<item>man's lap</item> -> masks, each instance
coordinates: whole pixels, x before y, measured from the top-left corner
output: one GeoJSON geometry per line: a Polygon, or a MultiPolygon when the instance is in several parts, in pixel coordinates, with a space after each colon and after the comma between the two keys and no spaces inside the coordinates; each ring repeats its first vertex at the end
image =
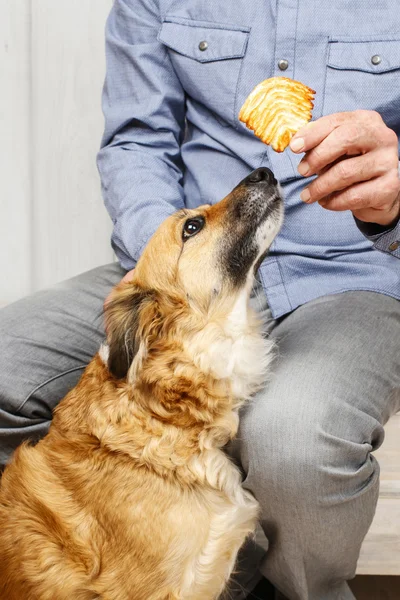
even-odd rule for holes
{"type": "Polygon", "coordinates": [[[400,379],[399,359],[400,345],[400,302],[390,297],[372,292],[361,292],[357,291],[323,297],[303,305],[274,327],[271,336],[277,343],[277,355],[272,367],[273,375],[266,387],[243,412],[243,418],[259,409],[269,421],[282,413],[286,414],[285,425],[289,428],[299,423],[302,414],[310,410],[315,420],[320,419],[320,425],[333,433],[340,429],[345,436],[352,428],[352,421],[357,419],[359,413],[367,413],[370,418],[384,424],[399,407],[400,379]],[[350,420],[342,423],[337,410],[345,407],[350,420]]]}
{"type": "MultiPolygon", "coordinates": [[[[255,398],[242,416],[245,426],[256,412],[259,429],[264,421],[269,430],[284,408],[288,423],[300,424],[299,415],[321,394],[310,413],[315,422],[324,416],[326,426],[333,428],[338,424],[335,400],[323,397],[321,386],[331,383],[334,389],[342,385],[351,392],[350,403],[354,411],[370,411],[373,418],[384,423],[394,410],[398,399],[387,397],[388,390],[400,385],[395,378],[400,328],[400,303],[391,298],[368,292],[350,292],[344,294],[322,298],[299,308],[277,324],[272,323],[272,336],[278,340],[278,354],[273,367],[274,375],[266,390],[255,398]],[[361,392],[367,381],[369,391],[367,395],[361,392]]],[[[42,435],[49,422],[53,408],[76,382],[104,338],[102,306],[109,291],[125,273],[118,264],[114,263],[93,270],[0,310],[0,330],[2,334],[3,350],[0,356],[0,451],[8,452],[6,438],[13,426],[28,433],[42,435]]],[[[265,296],[255,303],[256,308],[266,308],[265,296]]]]}

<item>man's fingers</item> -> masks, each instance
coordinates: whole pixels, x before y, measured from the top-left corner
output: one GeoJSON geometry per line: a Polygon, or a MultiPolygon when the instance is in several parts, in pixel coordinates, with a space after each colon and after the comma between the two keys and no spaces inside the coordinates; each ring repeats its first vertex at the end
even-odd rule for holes
{"type": "Polygon", "coordinates": [[[337,128],[332,132],[315,148],[307,152],[305,156],[299,165],[298,170],[301,175],[306,176],[310,176],[319,172],[327,166],[338,159],[343,156],[355,156],[366,153],[373,149],[376,145],[376,136],[374,130],[363,126],[350,123],[337,128]]]}
{"type": "MultiPolygon", "coordinates": [[[[328,210],[339,211],[350,210],[354,212],[366,210],[370,211],[374,209],[374,213],[378,219],[380,213],[386,213],[393,210],[394,202],[393,200],[399,192],[399,182],[397,173],[391,171],[384,176],[353,185],[342,191],[336,192],[325,198],[319,200],[319,204],[328,210]],[[379,205],[375,202],[378,197],[380,200],[379,205]]],[[[383,220],[370,221],[379,223],[383,220]]]]}
{"type": "Polygon", "coordinates": [[[326,170],[315,179],[306,189],[301,195],[302,199],[305,191],[305,196],[310,195],[306,202],[309,203],[318,201],[338,191],[346,189],[356,183],[369,180],[383,175],[387,172],[387,165],[377,160],[374,151],[365,155],[346,159],[338,162],[326,170]]]}
{"type": "Polygon", "coordinates": [[[315,121],[309,122],[294,135],[290,143],[290,147],[292,151],[297,153],[306,152],[319,144],[335,129],[343,123],[350,113],[335,113],[335,114],[324,116],[315,121]]]}
{"type": "Polygon", "coordinates": [[[362,129],[375,130],[385,128],[382,118],[376,111],[360,110],[344,112],[324,116],[314,121],[309,123],[299,130],[293,137],[290,143],[290,147],[293,152],[307,152],[317,146],[336,129],[342,126],[346,128],[350,126],[362,127],[362,129]]]}

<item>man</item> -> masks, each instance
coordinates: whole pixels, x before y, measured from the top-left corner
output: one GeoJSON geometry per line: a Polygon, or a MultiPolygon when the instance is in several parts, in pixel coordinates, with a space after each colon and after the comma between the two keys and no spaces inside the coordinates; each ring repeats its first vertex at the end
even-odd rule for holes
{"type": "Polygon", "coordinates": [[[242,0],[227,2],[199,0],[115,0],[107,27],[107,78],[104,92],[105,132],[98,160],[105,200],[114,224],[112,243],[121,266],[108,265],[3,309],[0,319],[4,350],[1,359],[0,407],[1,447],[3,463],[23,439],[45,435],[53,408],[75,382],[105,335],[97,315],[111,286],[133,267],[154,230],[175,209],[218,201],[255,167],[270,166],[281,183],[285,197],[286,216],[284,227],[260,270],[253,301],[267,319],[266,327],[280,346],[272,380],[243,413],[236,451],[245,475],[244,485],[256,496],[261,506],[261,524],[270,545],[259,569],[290,600],[354,599],[346,581],[354,577],[360,546],[372,520],[378,495],[379,467],[372,453],[383,441],[383,423],[400,408],[400,223],[400,182],[398,172],[400,41],[400,17],[396,2],[318,2],[242,0]],[[243,101],[257,83],[276,74],[298,79],[317,91],[313,122],[292,138],[291,149],[278,156],[236,119],[243,101]]]}

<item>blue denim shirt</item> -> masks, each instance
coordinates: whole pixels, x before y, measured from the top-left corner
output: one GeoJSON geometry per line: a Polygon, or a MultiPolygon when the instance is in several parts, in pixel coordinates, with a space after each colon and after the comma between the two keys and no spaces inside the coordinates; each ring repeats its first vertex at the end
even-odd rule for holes
{"type": "Polygon", "coordinates": [[[238,120],[239,108],[256,84],[268,77],[282,75],[301,81],[317,91],[313,117],[360,108],[378,110],[388,126],[400,134],[400,12],[396,0],[116,0],[106,26],[107,72],[103,101],[106,126],[98,161],[105,203],[114,223],[112,243],[119,260],[127,270],[133,267],[150,237],[161,222],[176,209],[220,201],[250,171],[261,166],[271,167],[284,190],[286,215],[284,225],[259,272],[274,316],[278,317],[319,296],[351,290],[370,290],[400,298],[400,244],[400,224],[388,231],[377,231],[365,224],[357,226],[351,212],[330,212],[317,204],[305,205],[298,196],[308,181],[297,173],[300,157],[288,150],[279,155],[264,144],[238,120]],[[277,64],[283,59],[289,62],[283,73],[277,64]],[[382,58],[378,65],[370,59],[376,54],[382,58]]]}

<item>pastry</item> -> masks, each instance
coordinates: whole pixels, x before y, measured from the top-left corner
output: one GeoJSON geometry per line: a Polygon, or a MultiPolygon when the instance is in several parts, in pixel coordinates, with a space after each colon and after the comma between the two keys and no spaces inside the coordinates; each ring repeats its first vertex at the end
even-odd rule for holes
{"type": "Polygon", "coordinates": [[[246,99],[239,113],[239,118],[249,128],[265,143],[269,145],[277,152],[282,152],[288,146],[291,139],[296,132],[311,119],[315,91],[300,82],[284,77],[274,77],[265,80],[258,84],[246,99]]]}

